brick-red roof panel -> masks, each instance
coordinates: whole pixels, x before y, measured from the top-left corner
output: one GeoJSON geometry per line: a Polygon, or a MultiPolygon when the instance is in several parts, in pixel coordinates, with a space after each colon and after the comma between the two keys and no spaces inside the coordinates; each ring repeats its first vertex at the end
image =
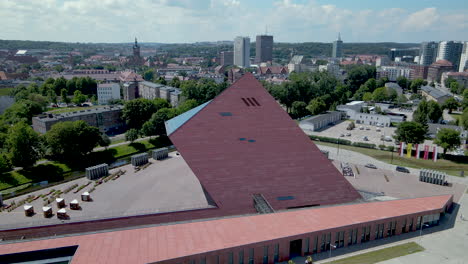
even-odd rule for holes
{"type": "Polygon", "coordinates": [[[254,212],[252,194],[262,194],[275,209],[284,209],[289,207],[343,203],[360,198],[360,196],[347,181],[273,98],[251,74],[246,74],[217,97],[201,111],[169,136],[172,141],[202,184],[222,209],[234,209],[247,208],[254,212]],[[294,199],[279,201],[277,197],[293,195],[294,199]],[[231,115],[224,116],[219,113],[231,112],[231,115]]]}
{"type": "Polygon", "coordinates": [[[150,263],[240,246],[267,241],[351,225],[387,219],[404,215],[440,210],[450,203],[452,195],[368,203],[291,211],[279,213],[239,217],[179,224],[93,234],[0,245],[0,254],[6,254],[69,246],[77,245],[79,246],[72,260],[71,264],[94,263],[110,263],[114,264],[127,263],[150,263]]]}

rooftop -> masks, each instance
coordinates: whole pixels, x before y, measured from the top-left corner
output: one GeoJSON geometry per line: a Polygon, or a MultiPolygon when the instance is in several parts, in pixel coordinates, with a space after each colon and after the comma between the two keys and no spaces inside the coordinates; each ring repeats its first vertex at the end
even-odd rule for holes
{"type": "Polygon", "coordinates": [[[425,92],[434,98],[438,99],[439,98],[447,96],[449,96],[451,95],[443,91],[438,89],[431,86],[423,86],[422,85],[421,90],[425,92]]]}
{"type": "MultiPolygon", "coordinates": [[[[70,210],[67,206],[66,211],[71,218],[63,223],[138,215],[182,211],[205,208],[215,208],[210,205],[198,180],[182,157],[171,153],[169,158],[161,161],[157,161],[150,159],[151,165],[145,169],[136,172],[131,164],[111,170],[110,174],[120,170],[127,172],[115,180],[110,180],[97,186],[91,194],[93,202],[81,202],[80,195],[94,187],[94,182],[84,188],[77,193],[73,191],[62,194],[60,198],[64,198],[67,205],[76,198],[83,210],[70,210]]],[[[25,218],[22,206],[10,212],[0,212],[0,230],[22,227],[26,227],[59,224],[64,222],[54,217],[47,219],[42,216],[41,211],[43,200],[38,199],[27,205],[33,205],[37,215],[25,218]]],[[[63,190],[74,184],[84,185],[91,181],[84,178],[75,181],[35,192],[27,195],[36,195],[49,193],[50,189],[63,190]]],[[[17,202],[26,197],[26,195],[12,199],[17,202]]],[[[55,200],[50,206],[56,214],[55,200]]],[[[5,203],[11,203],[8,199],[5,203]]]]}
{"type": "Polygon", "coordinates": [[[109,106],[96,108],[93,108],[82,110],[71,112],[67,112],[58,114],[50,113],[33,117],[33,119],[39,119],[44,121],[48,121],[61,120],[62,118],[80,116],[90,114],[95,114],[113,111],[119,111],[123,109],[123,106],[117,105],[113,106],[109,106]]]}
{"type": "Polygon", "coordinates": [[[182,124],[172,131],[169,137],[195,174],[219,207],[230,211],[234,214],[255,212],[253,205],[253,194],[262,194],[275,210],[301,206],[312,206],[350,202],[360,198],[358,194],[339,172],[255,78],[252,74],[246,74],[182,124]],[[278,199],[285,196],[293,196],[293,199],[285,200],[278,199]]]}
{"type": "Polygon", "coordinates": [[[327,230],[339,227],[359,224],[372,221],[383,220],[398,216],[434,210],[442,210],[452,199],[451,195],[377,202],[292,211],[272,214],[228,218],[208,221],[201,221],[128,230],[74,236],[0,245],[0,254],[23,252],[77,245],[79,246],[73,258],[72,264],[89,263],[150,263],[245,245],[278,239],[323,230],[327,230]]]}

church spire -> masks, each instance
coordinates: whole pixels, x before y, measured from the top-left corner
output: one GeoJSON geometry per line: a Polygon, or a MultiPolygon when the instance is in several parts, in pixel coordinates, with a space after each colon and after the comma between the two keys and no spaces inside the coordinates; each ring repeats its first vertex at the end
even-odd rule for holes
{"type": "Polygon", "coordinates": [[[339,31],[338,36],[338,41],[341,41],[341,36],[339,31]]]}

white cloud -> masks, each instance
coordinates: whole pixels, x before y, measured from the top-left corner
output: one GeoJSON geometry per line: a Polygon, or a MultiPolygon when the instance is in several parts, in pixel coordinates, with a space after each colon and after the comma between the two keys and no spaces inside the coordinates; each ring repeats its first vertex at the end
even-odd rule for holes
{"type": "Polygon", "coordinates": [[[402,30],[410,32],[416,31],[421,31],[430,29],[439,19],[439,15],[436,8],[425,8],[425,9],[415,12],[411,14],[405,19],[401,25],[402,30]]]}
{"type": "Polygon", "coordinates": [[[154,42],[191,42],[209,40],[221,40],[232,39],[238,35],[254,36],[265,31],[265,25],[275,37],[275,41],[292,42],[315,41],[329,42],[336,38],[337,33],[341,31],[344,41],[389,41],[410,42],[431,39],[437,40],[442,38],[449,39],[468,35],[468,18],[465,10],[449,13],[442,13],[435,8],[425,8],[412,13],[402,8],[391,8],[380,10],[352,10],[333,5],[320,5],[314,0],[298,2],[291,0],[278,0],[269,5],[258,7],[250,1],[241,0],[57,0],[29,1],[1,0],[0,23],[4,26],[0,38],[7,39],[21,39],[92,42],[117,42],[130,41],[136,35],[141,41],[154,42]]]}

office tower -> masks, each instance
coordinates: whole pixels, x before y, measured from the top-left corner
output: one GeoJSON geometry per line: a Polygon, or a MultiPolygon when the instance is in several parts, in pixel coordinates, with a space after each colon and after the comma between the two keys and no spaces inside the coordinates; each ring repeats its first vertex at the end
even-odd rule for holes
{"type": "Polygon", "coordinates": [[[224,52],[220,52],[220,65],[224,65],[226,66],[233,65],[233,58],[234,52],[232,51],[222,51],[224,52]]]}
{"type": "Polygon", "coordinates": [[[339,58],[343,57],[342,47],[343,43],[343,40],[342,42],[341,37],[339,33],[338,35],[338,39],[335,41],[333,43],[332,57],[335,58],[339,58]]]}
{"type": "Polygon", "coordinates": [[[270,62],[272,61],[273,39],[273,36],[267,35],[259,35],[257,36],[256,37],[256,52],[255,63],[270,62]]]}
{"type": "Polygon", "coordinates": [[[419,64],[421,65],[428,66],[432,64],[432,63],[436,61],[438,44],[435,42],[423,42],[421,45],[419,59],[419,64]]]}
{"type": "Polygon", "coordinates": [[[446,41],[442,41],[441,43],[440,41],[438,48],[438,52],[436,61],[441,60],[446,60],[452,63],[455,70],[459,70],[460,59],[462,52],[463,44],[462,42],[446,41]]]}
{"type": "Polygon", "coordinates": [[[250,38],[248,37],[236,37],[234,43],[234,65],[241,67],[246,68],[250,67],[250,38]]]}

